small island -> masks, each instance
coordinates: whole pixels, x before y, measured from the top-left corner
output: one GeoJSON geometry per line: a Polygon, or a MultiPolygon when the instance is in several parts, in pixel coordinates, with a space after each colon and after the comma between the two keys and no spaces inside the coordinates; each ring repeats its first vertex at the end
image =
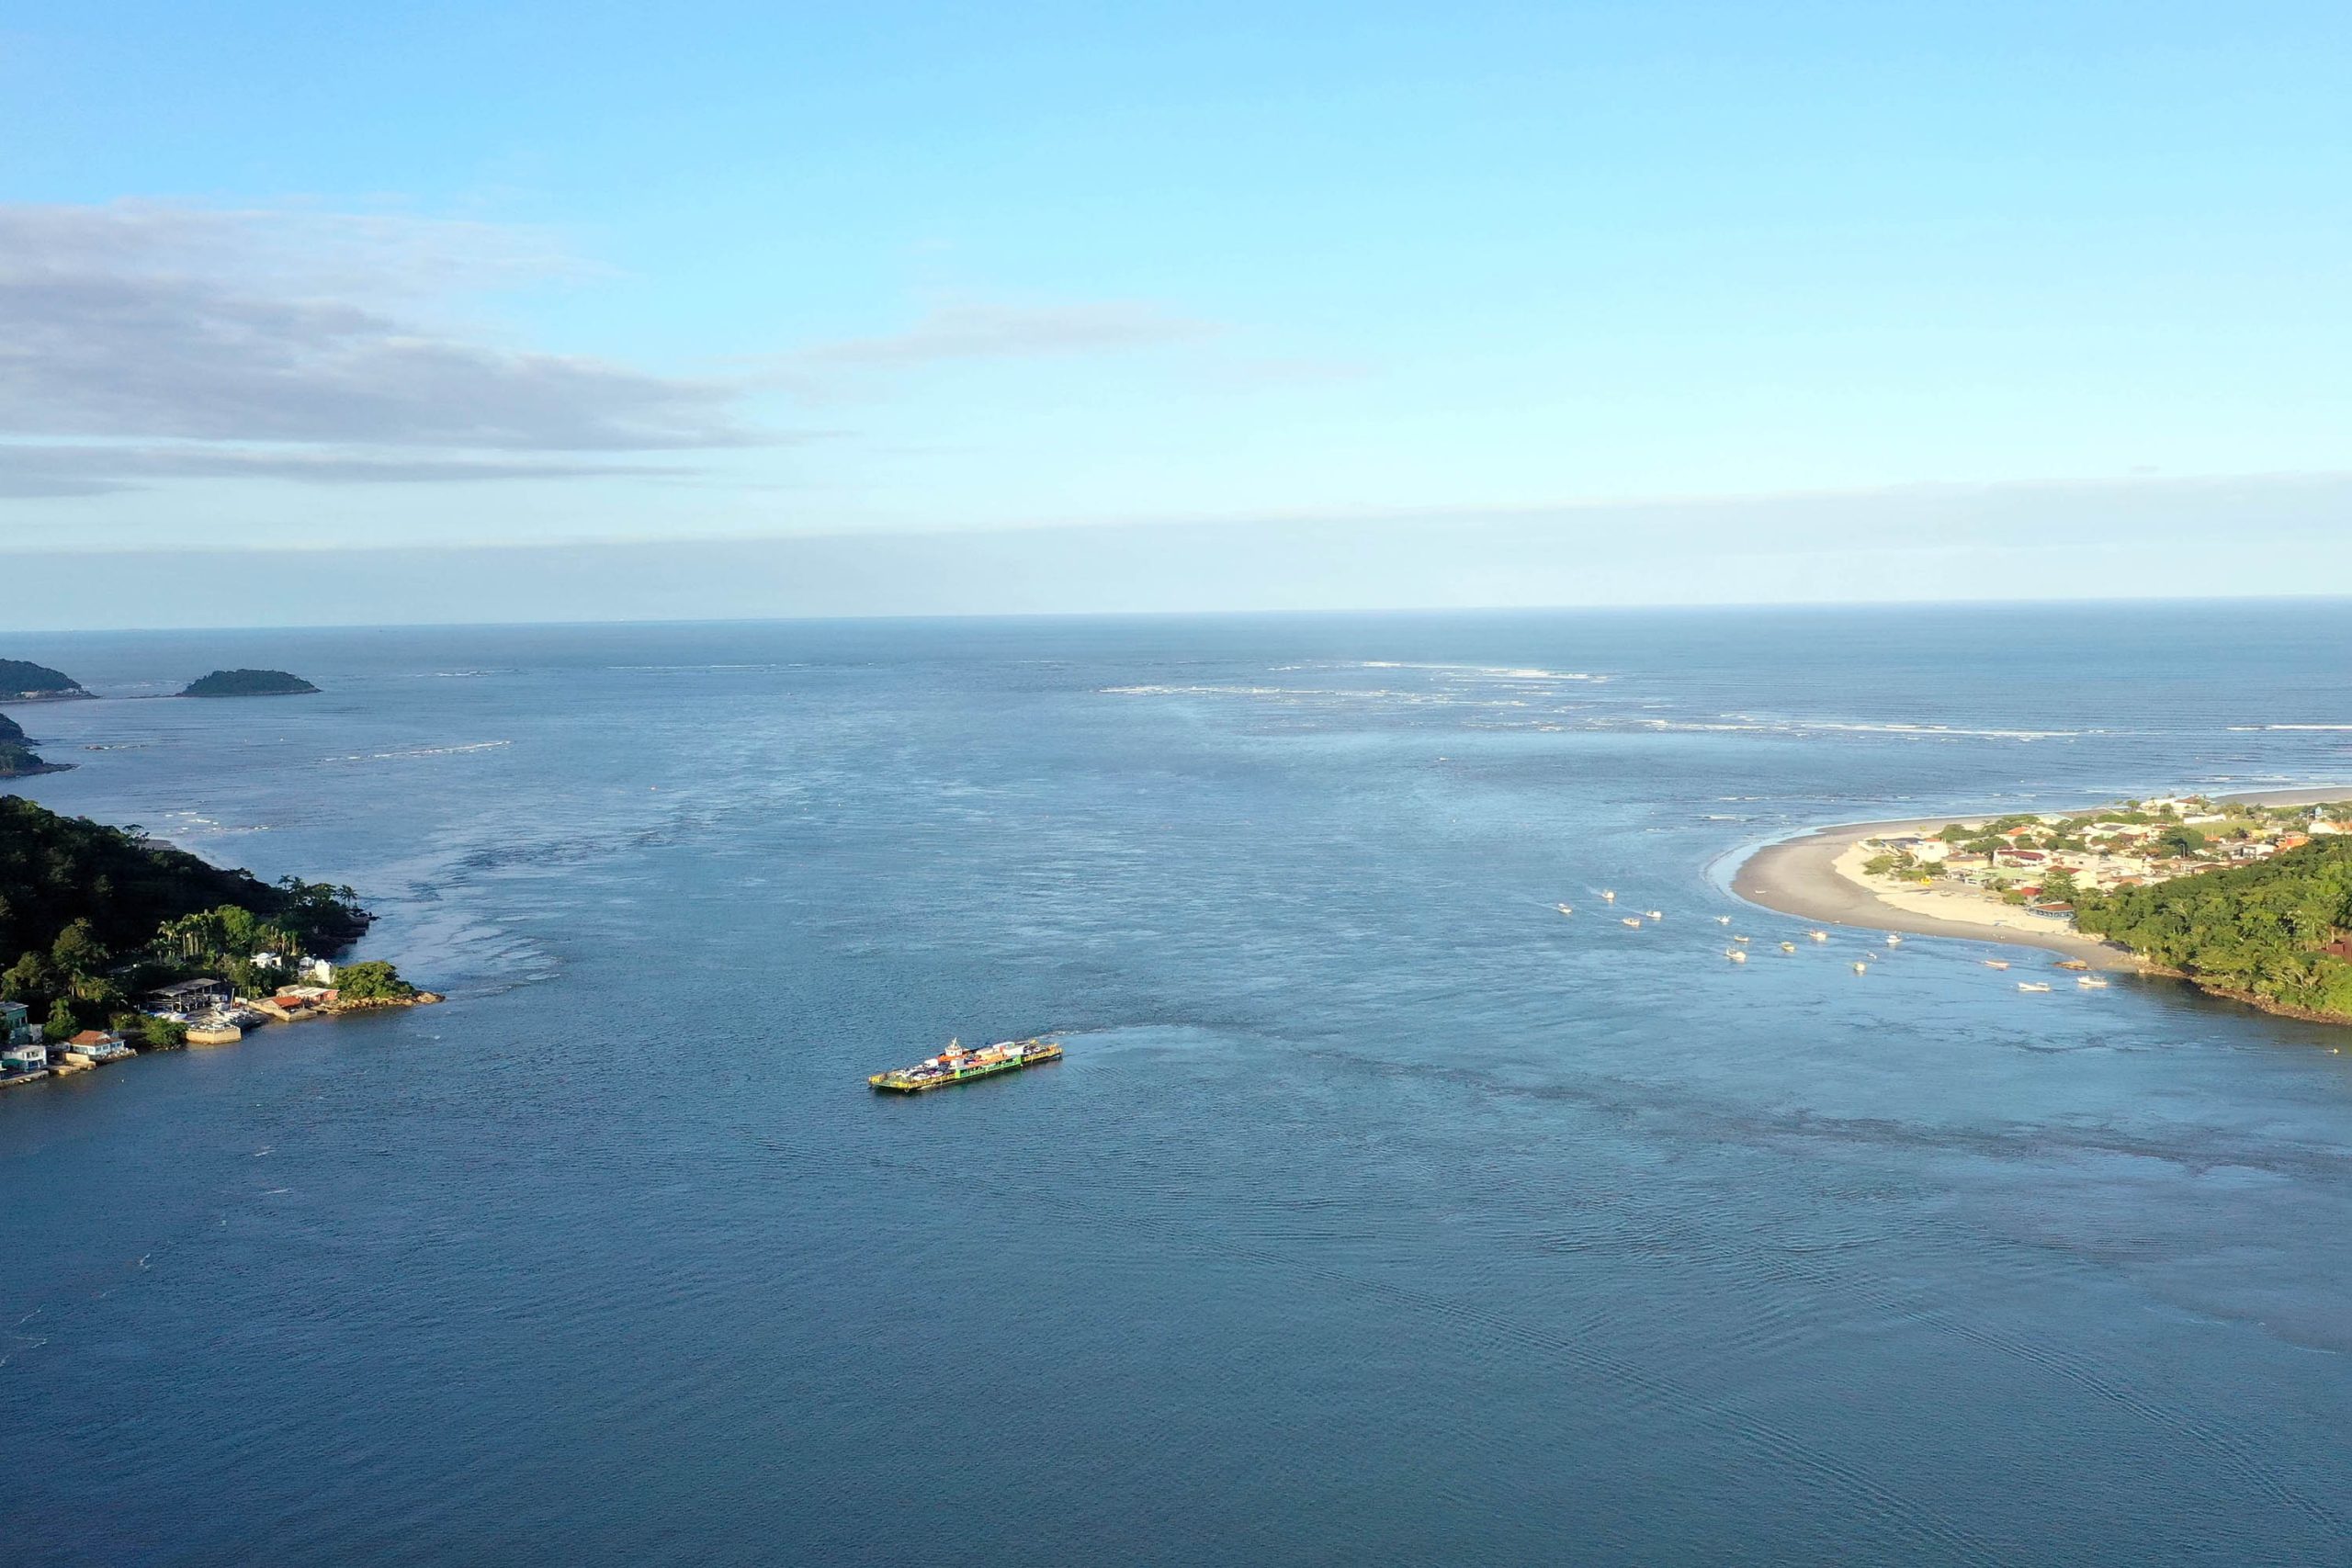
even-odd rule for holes
{"type": "Polygon", "coordinates": [[[317,694],[321,690],[307,681],[285,671],[241,669],[216,671],[188,684],[178,696],[206,698],[317,694]]]}
{"type": "Polygon", "coordinates": [[[1828,829],[1758,851],[1734,877],[1734,891],[1770,908],[1876,929],[2027,944],[2065,952],[2076,965],[2177,976],[2206,991],[2280,1013],[2321,1021],[2352,1022],[2352,802],[2278,795],[2222,801],[2197,795],[2125,802],[2086,812],[1869,824],[1828,829]]]}
{"type": "Polygon", "coordinates": [[[412,986],[384,961],[335,962],[366,931],[372,919],[350,888],[287,878],[274,885],[147,838],[143,831],[62,816],[19,797],[0,795],[0,1087],[77,1072],[150,1050],[233,1043],[254,1026],[441,1000],[412,986]]]}
{"type": "Polygon", "coordinates": [[[0,658],[0,703],[85,699],[94,696],[72,678],[53,669],[28,661],[0,658]]]}

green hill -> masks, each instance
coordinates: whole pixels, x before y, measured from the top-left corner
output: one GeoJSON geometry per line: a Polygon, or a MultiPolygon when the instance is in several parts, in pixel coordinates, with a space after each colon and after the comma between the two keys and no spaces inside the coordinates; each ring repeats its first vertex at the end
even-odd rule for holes
{"type": "Polygon", "coordinates": [[[278,694],[302,694],[318,693],[319,687],[285,671],[241,669],[214,671],[190,683],[179,695],[189,697],[226,697],[278,694]]]}
{"type": "Polygon", "coordinates": [[[0,998],[26,1001],[39,1021],[62,1003],[90,1027],[120,1014],[146,985],[197,965],[219,975],[263,948],[330,955],[345,950],[364,932],[370,919],[350,889],[288,878],[273,886],[244,871],[216,867],[185,851],[149,840],[139,829],[119,829],[54,813],[21,797],[0,795],[0,998]]]}
{"type": "Polygon", "coordinates": [[[0,779],[15,778],[63,771],[72,764],[50,763],[20,741],[0,739],[0,779]]]}
{"type": "Polygon", "coordinates": [[[2078,929],[2120,942],[2157,964],[2179,971],[2204,988],[2288,1012],[2352,1022],[2352,967],[2341,942],[2352,926],[2352,836],[2332,836],[2250,864],[2194,874],[2143,886],[2078,894],[2075,918],[2078,929]]]}
{"type": "Polygon", "coordinates": [[[0,659],[0,701],[17,700],[39,700],[90,696],[88,693],[70,677],[56,670],[22,660],[0,659]]]}
{"type": "Polygon", "coordinates": [[[0,778],[11,778],[62,770],[65,765],[48,763],[33,751],[21,727],[5,715],[0,715],[0,778]]]}

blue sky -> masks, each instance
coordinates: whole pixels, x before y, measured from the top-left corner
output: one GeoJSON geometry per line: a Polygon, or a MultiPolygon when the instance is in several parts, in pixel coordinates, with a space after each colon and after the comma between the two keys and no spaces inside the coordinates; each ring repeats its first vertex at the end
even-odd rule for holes
{"type": "MultiPolygon", "coordinates": [[[[709,601],[729,614],[1958,597],[2177,592],[2352,592],[2352,315],[2342,300],[2352,216],[2352,12],[2342,6],[1660,4],[1656,5],[785,6],[39,6],[17,13],[0,47],[0,575],[26,590],[9,618],[70,624],[134,583],[288,553],[466,561],[520,618],[625,615],[709,601]],[[2204,555],[2194,584],[2129,552],[2155,537],[2204,555]]],[[[368,618],[453,619],[423,588],[368,618]]]]}

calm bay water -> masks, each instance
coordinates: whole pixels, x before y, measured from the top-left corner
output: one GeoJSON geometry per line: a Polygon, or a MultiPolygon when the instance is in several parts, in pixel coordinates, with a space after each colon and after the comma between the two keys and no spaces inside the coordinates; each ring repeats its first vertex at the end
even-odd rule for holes
{"type": "Polygon", "coordinates": [[[1969,943],[1914,941],[1858,979],[1841,942],[1785,959],[1769,944],[1802,927],[1720,890],[1727,853],[1801,825],[1950,807],[2069,805],[2154,789],[2352,782],[2352,606],[1170,620],[23,637],[0,651],[60,665],[113,700],[13,711],[73,772],[14,787],[255,869],[353,882],[384,917],[365,948],[452,996],[444,1008],[265,1032],[0,1096],[0,1557],[42,1562],[2342,1562],[2352,1559],[2352,1058],[2343,1036],[2143,984],[2025,998],[1969,943]],[[1054,1030],[1066,1063],[905,1102],[871,1097],[862,1078],[944,1042],[1054,1030]],[[315,699],[208,704],[128,700],[238,663],[293,669],[328,689],[315,699]],[[1600,886],[1667,919],[1629,931],[1599,909],[1600,886]],[[1756,962],[1725,965],[1718,913],[1758,940],[1756,962]]]}

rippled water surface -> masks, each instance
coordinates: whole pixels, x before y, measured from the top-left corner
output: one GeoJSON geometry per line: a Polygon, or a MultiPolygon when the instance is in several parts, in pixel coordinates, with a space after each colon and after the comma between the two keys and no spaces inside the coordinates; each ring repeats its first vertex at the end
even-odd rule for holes
{"type": "Polygon", "coordinates": [[[19,1562],[2346,1562],[2352,1545],[2352,1039],[2143,983],[2027,998],[1966,943],[1916,939],[1856,977],[1850,939],[1782,957],[1792,922],[1720,890],[1727,853],[1804,824],[1953,807],[2071,804],[2163,788],[2352,782],[2352,605],[2302,606],[1041,622],[20,637],[0,651],[65,667],[109,700],[11,711],[75,771],[15,786],[58,808],[136,823],[219,860],[355,883],[384,916],[366,948],[452,995],[440,1009],[290,1028],[0,1095],[0,1556],[19,1562]],[[902,1102],[872,1097],[862,1079],[944,1042],[1054,1030],[1063,1064],[902,1102]],[[210,704],[133,700],[239,663],[294,669],[324,696],[210,704]],[[1630,931],[1599,909],[1602,886],[1665,920],[1630,931]],[[1725,965],[1720,914],[1757,940],[1756,962],[1725,965]]]}

